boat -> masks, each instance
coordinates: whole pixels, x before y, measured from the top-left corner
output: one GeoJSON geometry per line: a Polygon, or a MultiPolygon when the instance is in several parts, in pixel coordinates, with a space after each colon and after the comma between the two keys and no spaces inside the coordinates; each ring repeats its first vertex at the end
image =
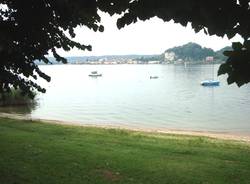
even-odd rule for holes
{"type": "Polygon", "coordinates": [[[96,71],[92,71],[91,74],[88,75],[91,77],[101,77],[102,75],[103,74],[98,74],[98,72],[96,71]]]}
{"type": "Polygon", "coordinates": [[[212,87],[215,86],[219,86],[220,84],[220,82],[219,81],[214,79],[214,64],[213,62],[212,73],[212,79],[205,80],[200,83],[202,86],[208,86],[212,87]]]}
{"type": "Polygon", "coordinates": [[[217,80],[205,80],[201,82],[201,85],[204,86],[219,86],[220,82],[217,80]]]}
{"type": "Polygon", "coordinates": [[[160,77],[156,76],[150,76],[150,79],[158,79],[160,77]]]}

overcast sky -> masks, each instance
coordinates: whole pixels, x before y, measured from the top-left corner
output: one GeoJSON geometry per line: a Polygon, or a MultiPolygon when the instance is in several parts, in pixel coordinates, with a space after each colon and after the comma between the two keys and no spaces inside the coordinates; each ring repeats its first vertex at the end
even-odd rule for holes
{"type": "Polygon", "coordinates": [[[184,27],[179,24],[176,24],[172,22],[164,22],[160,19],[154,18],[144,22],[140,21],[134,24],[132,24],[120,30],[116,26],[116,17],[111,17],[107,14],[101,12],[102,23],[105,27],[105,31],[101,33],[92,31],[84,27],[80,27],[76,29],[76,36],[75,40],[83,44],[88,44],[92,45],[92,51],[82,51],[75,49],[69,52],[64,52],[60,50],[59,53],[63,56],[109,55],[141,54],[158,54],[162,53],[167,49],[175,46],[179,46],[185,44],[189,42],[195,42],[199,44],[204,47],[208,47],[213,49],[218,50],[226,46],[231,45],[231,41],[239,41],[241,37],[236,37],[230,41],[225,37],[223,38],[215,36],[211,36],[205,35],[202,31],[197,34],[192,30],[190,24],[188,27],[184,27]]]}

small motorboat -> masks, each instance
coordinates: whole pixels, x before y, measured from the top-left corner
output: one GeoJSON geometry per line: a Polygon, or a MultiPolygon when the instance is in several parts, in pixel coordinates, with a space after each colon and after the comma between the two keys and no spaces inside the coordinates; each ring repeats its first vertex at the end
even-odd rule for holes
{"type": "Polygon", "coordinates": [[[204,86],[219,86],[220,82],[217,80],[205,80],[201,82],[201,85],[204,86]]]}
{"type": "Polygon", "coordinates": [[[150,76],[150,79],[158,79],[160,77],[156,76],[150,76]]]}
{"type": "Polygon", "coordinates": [[[96,71],[92,71],[91,74],[88,75],[91,77],[101,77],[102,75],[103,74],[98,74],[98,72],[96,71]]]}

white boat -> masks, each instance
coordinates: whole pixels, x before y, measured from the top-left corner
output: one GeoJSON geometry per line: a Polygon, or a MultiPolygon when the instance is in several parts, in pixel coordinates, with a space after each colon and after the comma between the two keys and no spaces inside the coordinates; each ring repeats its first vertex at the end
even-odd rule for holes
{"type": "Polygon", "coordinates": [[[160,77],[156,76],[150,76],[150,79],[158,79],[160,77]]]}
{"type": "Polygon", "coordinates": [[[91,74],[88,75],[91,77],[98,77],[102,76],[102,74],[98,74],[98,72],[96,71],[92,71],[91,74]]]}
{"type": "Polygon", "coordinates": [[[217,80],[205,80],[201,82],[201,85],[204,86],[219,86],[220,82],[217,80]]]}

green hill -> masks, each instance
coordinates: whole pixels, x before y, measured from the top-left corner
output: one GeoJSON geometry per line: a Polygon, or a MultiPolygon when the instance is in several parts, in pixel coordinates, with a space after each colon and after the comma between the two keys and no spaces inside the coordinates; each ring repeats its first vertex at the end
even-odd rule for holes
{"type": "Polygon", "coordinates": [[[175,54],[175,60],[190,61],[194,62],[196,61],[198,62],[205,61],[207,56],[208,57],[210,56],[214,57],[214,62],[219,63],[221,63],[225,61],[226,60],[226,56],[222,55],[225,50],[232,50],[232,48],[228,46],[221,49],[215,52],[213,49],[204,47],[196,43],[188,42],[190,43],[188,43],[184,45],[171,48],[166,50],[164,53],[171,53],[171,52],[175,54]]]}
{"type": "Polygon", "coordinates": [[[209,48],[201,47],[199,44],[190,42],[184,45],[176,47],[171,48],[165,51],[166,52],[174,52],[177,59],[180,59],[186,61],[198,61],[205,60],[205,58],[209,56],[213,56],[213,58],[216,54],[213,50],[209,48]]]}

